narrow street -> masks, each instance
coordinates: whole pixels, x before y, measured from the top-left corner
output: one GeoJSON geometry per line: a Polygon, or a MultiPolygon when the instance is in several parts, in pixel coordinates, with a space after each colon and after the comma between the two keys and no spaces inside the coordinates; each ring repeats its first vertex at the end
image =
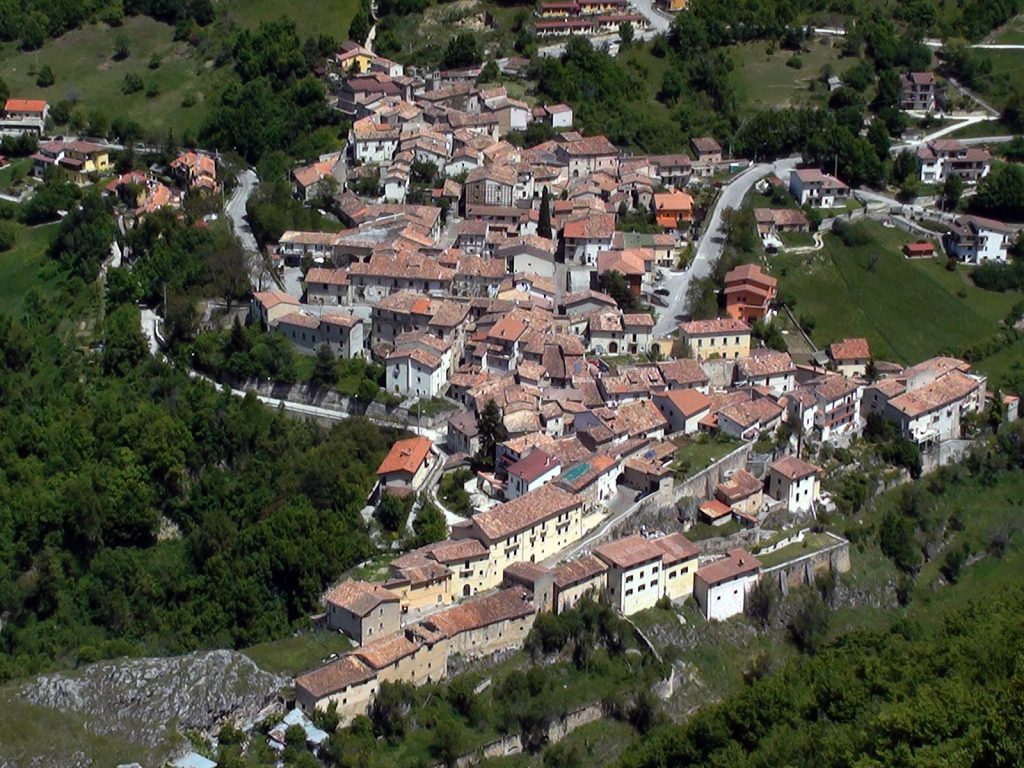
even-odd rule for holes
{"type": "Polygon", "coordinates": [[[771,174],[777,175],[784,180],[801,159],[793,157],[752,166],[723,187],[713,210],[707,219],[693,258],[685,271],[664,270],[666,278],[662,286],[670,291],[668,307],[661,309],[654,328],[654,336],[665,337],[677,327],[680,317],[685,311],[686,294],[693,279],[708,276],[722,254],[725,243],[725,237],[722,231],[722,217],[724,209],[739,209],[744,198],[757,182],[771,174]]]}

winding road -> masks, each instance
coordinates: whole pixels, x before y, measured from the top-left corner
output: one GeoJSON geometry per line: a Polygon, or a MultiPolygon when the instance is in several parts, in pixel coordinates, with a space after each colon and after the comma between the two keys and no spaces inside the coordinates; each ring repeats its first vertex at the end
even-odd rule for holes
{"type": "Polygon", "coordinates": [[[771,174],[777,175],[785,180],[788,174],[800,161],[800,157],[790,157],[770,163],[763,163],[752,166],[723,187],[699,240],[695,254],[686,270],[680,271],[663,270],[666,278],[661,287],[669,290],[669,306],[660,311],[654,329],[654,335],[659,338],[667,336],[679,324],[678,316],[685,312],[686,294],[693,279],[708,276],[722,254],[726,242],[722,226],[723,211],[727,209],[738,209],[751,188],[760,180],[771,174]]]}

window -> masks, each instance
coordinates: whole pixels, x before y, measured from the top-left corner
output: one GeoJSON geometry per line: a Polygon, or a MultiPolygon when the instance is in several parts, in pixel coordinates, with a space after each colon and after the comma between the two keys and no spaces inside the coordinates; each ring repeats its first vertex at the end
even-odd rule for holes
{"type": "Polygon", "coordinates": [[[632,595],[633,593],[633,589],[629,589],[625,591],[625,596],[627,597],[632,595]]]}

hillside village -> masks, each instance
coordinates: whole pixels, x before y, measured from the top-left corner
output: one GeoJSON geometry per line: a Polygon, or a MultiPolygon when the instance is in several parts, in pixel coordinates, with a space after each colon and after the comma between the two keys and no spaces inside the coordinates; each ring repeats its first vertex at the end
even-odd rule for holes
{"type": "MultiPolygon", "coordinates": [[[[684,153],[648,156],[629,154],[602,136],[585,136],[573,129],[573,110],[565,104],[528,105],[500,85],[477,85],[480,70],[413,72],[351,41],[331,61],[332,106],[351,122],[346,148],[291,171],[294,197],[310,207],[324,204],[341,225],[337,232],[287,231],[263,253],[272,280],[253,288],[246,321],[286,339],[300,354],[367,361],[384,367],[383,391],[407,415],[408,436],[397,440],[380,466],[368,508],[396,498],[416,516],[429,502],[445,513],[449,537],[411,550],[390,552],[383,579],[343,579],[327,591],[316,625],[348,636],[356,648],[295,677],[295,704],[307,715],[334,706],[343,724],[365,713],[382,682],[432,683],[447,677],[451,657],[475,658],[521,645],[539,614],[569,611],[586,595],[602,595],[625,617],[667,601],[693,601],[708,621],[723,621],[744,611],[746,597],[761,579],[784,588],[850,567],[849,542],[817,523],[817,514],[837,504],[821,483],[836,466],[829,457],[868,435],[897,444],[913,458],[896,466],[910,477],[957,459],[993,400],[1007,422],[1018,418],[1018,396],[989,390],[986,376],[962,359],[941,355],[906,365],[876,357],[866,338],[842,338],[809,355],[772,347],[763,329],[784,312],[770,261],[790,233],[807,233],[845,215],[858,192],[820,167],[776,169],[759,177],[763,192],[790,195],[791,203],[753,210],[764,258],[725,272],[718,318],[691,319],[674,276],[694,268],[709,237],[721,188],[753,164],[723,152],[723,138],[696,137],[684,153]],[[449,509],[439,488],[446,477],[471,499],[469,514],[449,509]],[[527,147],[518,139],[530,126],[551,137],[527,147]],[[622,231],[623,220],[644,222],[643,232],[622,231]],[[694,445],[717,449],[694,463],[694,445]]],[[[221,194],[217,154],[197,148],[182,151],[163,172],[114,173],[108,146],[85,138],[46,138],[47,103],[10,98],[0,121],[0,132],[39,134],[30,172],[85,185],[101,177],[123,232],[159,209],[180,210],[187,199],[221,194]]],[[[1005,262],[1019,227],[972,215],[950,215],[945,231],[906,245],[907,259],[944,253],[961,263],[1005,262]]],[[[937,184],[954,174],[973,186],[991,169],[989,150],[940,137],[917,146],[921,183],[937,184]]],[[[622,2],[545,3],[535,30],[543,36],[645,22],[622,2]]],[[[905,109],[932,112],[938,99],[931,73],[909,72],[904,80],[905,109]]],[[[497,64],[512,76],[519,64],[510,58],[497,64]]]]}

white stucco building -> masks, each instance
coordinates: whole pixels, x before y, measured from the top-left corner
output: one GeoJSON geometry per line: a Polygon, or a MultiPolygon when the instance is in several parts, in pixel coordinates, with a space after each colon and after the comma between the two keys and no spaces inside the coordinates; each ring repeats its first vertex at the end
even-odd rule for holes
{"type": "Polygon", "coordinates": [[[694,580],[694,596],[704,616],[709,620],[724,620],[743,612],[747,596],[756,584],[759,578],[761,563],[752,555],[744,549],[733,549],[728,552],[726,557],[707,564],[697,570],[694,580]]]}
{"type": "Polygon", "coordinates": [[[786,456],[772,463],[768,469],[768,494],[775,500],[785,502],[790,513],[805,513],[810,511],[820,494],[820,468],[806,462],[794,456],[786,456]]]}

